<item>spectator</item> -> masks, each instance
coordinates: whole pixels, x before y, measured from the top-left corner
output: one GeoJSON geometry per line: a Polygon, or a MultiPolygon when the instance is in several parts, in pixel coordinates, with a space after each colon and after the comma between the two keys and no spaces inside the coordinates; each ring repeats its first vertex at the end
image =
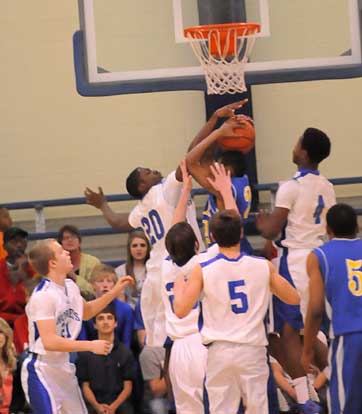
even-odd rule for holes
{"type": "Polygon", "coordinates": [[[124,296],[119,299],[125,300],[133,308],[135,308],[137,302],[140,298],[143,284],[146,278],[146,263],[150,256],[150,243],[142,230],[136,230],[129,233],[127,245],[127,262],[116,268],[116,272],[119,277],[126,275],[129,275],[133,277],[135,281],[135,287],[130,286],[125,289],[124,296]]]}
{"type": "Polygon", "coordinates": [[[12,373],[16,368],[16,360],[14,351],[13,340],[13,334],[11,329],[7,322],[4,319],[0,318],[0,414],[9,414],[9,408],[12,396],[12,389],[13,377],[12,373]]]}
{"type": "Polygon", "coordinates": [[[0,260],[0,317],[6,320],[12,326],[17,317],[24,314],[25,310],[25,294],[23,281],[28,278],[32,277],[34,273],[27,259],[25,252],[27,245],[27,241],[28,233],[24,230],[14,227],[10,227],[4,234],[4,246],[8,253],[7,258],[0,260]]]}
{"type": "Polygon", "coordinates": [[[117,316],[113,305],[109,305],[96,316],[94,324],[98,335],[98,339],[109,341],[113,346],[108,355],[96,355],[90,352],[86,352],[80,353],[77,362],[77,376],[82,385],[83,393],[88,406],[88,412],[91,414],[95,413],[100,414],[133,414],[133,407],[129,400],[132,392],[132,382],[135,377],[135,361],[131,353],[124,345],[119,342],[115,336],[115,332],[117,325],[117,316]]]}
{"type": "Polygon", "coordinates": [[[167,385],[164,374],[165,348],[159,347],[152,347],[145,345],[141,352],[139,360],[141,367],[143,378],[145,382],[145,392],[144,396],[146,405],[148,405],[152,414],[165,414],[168,412],[167,385]]]}
{"type": "Polygon", "coordinates": [[[0,206],[0,260],[6,258],[7,254],[6,250],[4,249],[3,234],[4,232],[10,228],[12,224],[12,220],[9,213],[8,209],[4,207],[0,206]]]}
{"type": "MultiPolygon", "coordinates": [[[[112,301],[117,317],[117,325],[115,330],[115,334],[118,340],[128,348],[131,346],[133,327],[134,320],[133,309],[126,303],[118,299],[112,301]]],[[[90,281],[94,290],[96,298],[100,297],[112,289],[116,284],[118,279],[114,269],[110,266],[101,264],[95,267],[91,275],[90,281]]],[[[79,338],[80,339],[92,340],[97,338],[97,333],[94,327],[93,320],[83,321],[83,325],[81,334],[79,338]]]]}
{"type": "Polygon", "coordinates": [[[94,291],[90,281],[90,276],[95,266],[99,265],[100,263],[99,259],[94,256],[81,252],[81,236],[78,228],[71,225],[64,225],[58,232],[57,240],[62,246],[66,250],[70,253],[73,270],[68,276],[74,280],[80,289],[82,296],[88,300],[94,298],[94,291]]]}

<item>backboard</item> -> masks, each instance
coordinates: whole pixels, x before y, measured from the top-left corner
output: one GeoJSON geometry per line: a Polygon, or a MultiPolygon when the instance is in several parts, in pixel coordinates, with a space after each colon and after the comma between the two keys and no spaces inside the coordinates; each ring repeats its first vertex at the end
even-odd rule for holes
{"type": "Polygon", "coordinates": [[[276,0],[148,0],[79,0],[80,31],[74,35],[74,54],[78,93],[90,96],[145,92],[181,90],[205,90],[205,83],[202,70],[183,34],[184,27],[208,23],[220,23],[244,21],[260,23],[262,27],[246,70],[247,83],[254,84],[354,77],[362,76],[360,9],[358,0],[308,0],[298,1],[276,0]]]}

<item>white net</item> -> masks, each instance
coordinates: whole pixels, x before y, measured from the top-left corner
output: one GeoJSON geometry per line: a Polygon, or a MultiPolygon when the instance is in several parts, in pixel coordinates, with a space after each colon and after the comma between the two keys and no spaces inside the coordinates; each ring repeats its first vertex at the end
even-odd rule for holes
{"type": "Polygon", "coordinates": [[[190,44],[202,67],[205,73],[208,94],[223,94],[227,93],[231,94],[240,93],[246,91],[245,78],[245,66],[248,61],[256,39],[255,35],[259,30],[259,26],[252,30],[247,26],[241,30],[239,26],[221,30],[218,28],[206,29],[202,26],[198,29],[193,27],[191,33],[185,28],[185,35],[190,40],[190,44]]]}

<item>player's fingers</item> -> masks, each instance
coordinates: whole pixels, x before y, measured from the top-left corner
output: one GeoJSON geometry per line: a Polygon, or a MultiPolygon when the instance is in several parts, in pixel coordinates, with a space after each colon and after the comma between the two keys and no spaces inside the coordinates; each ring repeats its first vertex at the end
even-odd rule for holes
{"type": "Polygon", "coordinates": [[[220,175],[222,172],[221,168],[221,164],[220,164],[217,162],[215,162],[214,165],[214,167],[218,175],[220,175]]]}
{"type": "Polygon", "coordinates": [[[99,194],[103,196],[104,195],[102,187],[98,187],[99,193],[99,194]]]}
{"type": "Polygon", "coordinates": [[[210,170],[214,177],[217,175],[217,171],[214,164],[216,163],[213,164],[210,164],[210,170]]]}

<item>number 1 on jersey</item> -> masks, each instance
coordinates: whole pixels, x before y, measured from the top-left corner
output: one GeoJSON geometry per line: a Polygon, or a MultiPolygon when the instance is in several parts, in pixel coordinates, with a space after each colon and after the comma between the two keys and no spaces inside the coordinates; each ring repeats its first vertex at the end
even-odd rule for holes
{"type": "Polygon", "coordinates": [[[321,222],[321,215],[325,207],[325,203],[322,195],[319,195],[318,198],[318,203],[315,210],[313,215],[315,222],[315,224],[320,224],[321,222]]]}
{"type": "Polygon", "coordinates": [[[234,300],[238,300],[240,302],[237,304],[232,304],[231,307],[232,312],[236,314],[246,313],[248,310],[248,302],[247,295],[243,292],[237,291],[237,287],[238,288],[246,285],[244,280],[239,280],[237,281],[229,281],[228,283],[230,299],[234,300]]]}

